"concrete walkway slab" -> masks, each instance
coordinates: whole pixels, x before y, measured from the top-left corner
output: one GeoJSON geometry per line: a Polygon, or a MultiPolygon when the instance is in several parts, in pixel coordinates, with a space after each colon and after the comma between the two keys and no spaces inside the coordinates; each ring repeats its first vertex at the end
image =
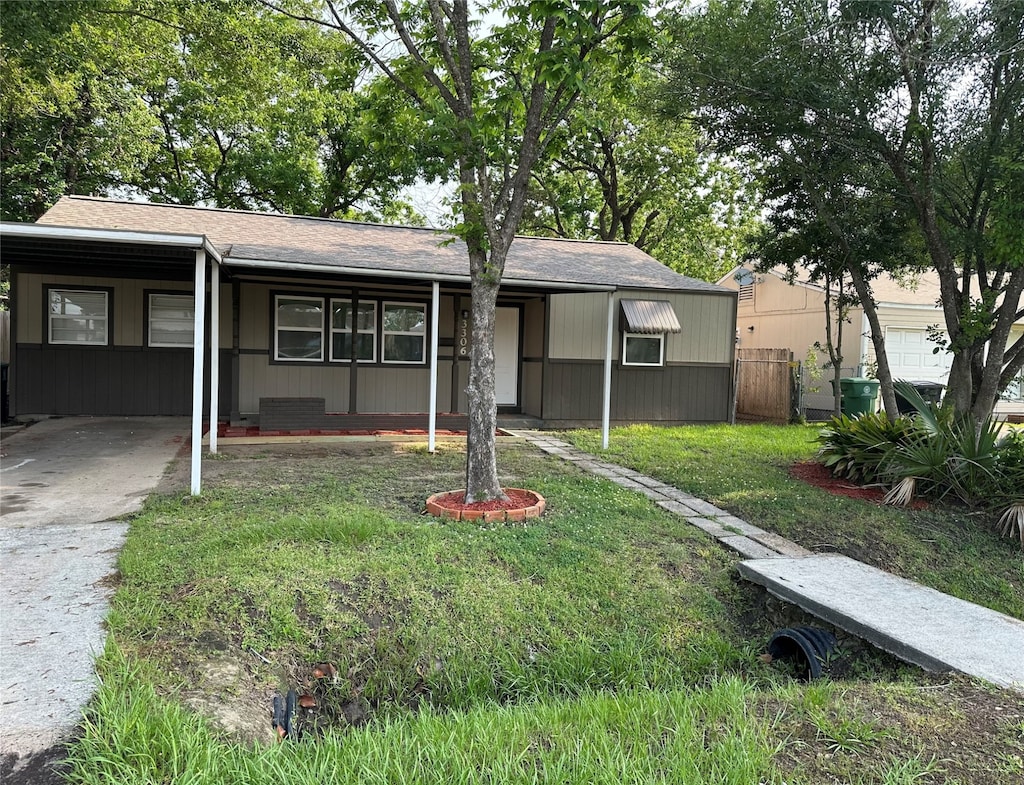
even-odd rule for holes
{"type": "Polygon", "coordinates": [[[1024,692],[1024,622],[945,594],[841,555],[819,555],[806,557],[760,559],[741,562],[737,568],[745,578],[766,587],[769,592],[903,659],[932,671],[955,670],[999,685],[1024,692]]]}

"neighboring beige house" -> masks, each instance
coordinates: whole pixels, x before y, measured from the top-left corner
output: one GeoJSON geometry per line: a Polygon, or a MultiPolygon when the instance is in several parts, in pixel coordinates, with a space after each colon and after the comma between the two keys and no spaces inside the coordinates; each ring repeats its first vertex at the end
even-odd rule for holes
{"type": "MultiPolygon", "coordinates": [[[[780,268],[763,274],[738,266],[723,277],[718,284],[738,292],[737,329],[737,348],[788,348],[804,368],[804,409],[812,415],[832,407],[829,368],[818,381],[810,377],[814,369],[823,367],[828,360],[827,350],[814,350],[815,341],[825,345],[824,287],[810,282],[805,272],[791,285],[780,268]]],[[[946,383],[952,357],[945,351],[934,352],[936,345],[929,337],[928,328],[945,326],[938,304],[940,293],[937,275],[933,271],[901,282],[885,275],[873,282],[879,317],[885,335],[890,368],[894,378],[946,383]]],[[[862,307],[850,308],[842,337],[843,375],[874,376],[875,353],[862,307]]],[[[1019,378],[996,408],[999,413],[1024,413],[1023,386],[1019,378]]],[[[1011,344],[1024,332],[1023,319],[1015,323],[1011,336],[1011,344]]]]}

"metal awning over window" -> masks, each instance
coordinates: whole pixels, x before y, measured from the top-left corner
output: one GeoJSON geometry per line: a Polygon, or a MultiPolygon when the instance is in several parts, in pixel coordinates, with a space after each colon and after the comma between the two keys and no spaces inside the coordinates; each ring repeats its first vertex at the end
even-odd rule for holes
{"type": "Polygon", "coordinates": [[[623,315],[625,319],[627,332],[642,334],[678,333],[682,330],[677,316],[671,303],[663,300],[644,300],[622,299],[621,303],[623,315]]]}

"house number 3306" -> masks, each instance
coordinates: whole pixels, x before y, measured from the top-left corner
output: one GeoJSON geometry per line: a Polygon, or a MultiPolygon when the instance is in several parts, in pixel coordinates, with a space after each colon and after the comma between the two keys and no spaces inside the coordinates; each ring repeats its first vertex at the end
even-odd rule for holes
{"type": "Polygon", "coordinates": [[[460,316],[459,339],[458,351],[460,356],[466,356],[468,353],[468,314],[466,311],[462,311],[460,316]]]}

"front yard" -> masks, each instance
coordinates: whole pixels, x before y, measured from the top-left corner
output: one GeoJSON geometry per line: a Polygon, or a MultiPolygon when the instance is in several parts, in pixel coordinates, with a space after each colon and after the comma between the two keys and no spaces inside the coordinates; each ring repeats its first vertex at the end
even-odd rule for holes
{"type": "MultiPolygon", "coordinates": [[[[503,444],[498,459],[504,483],[537,490],[548,499],[548,513],[525,526],[443,522],[420,514],[427,494],[460,487],[464,455],[455,447],[430,457],[421,446],[376,444],[233,448],[205,464],[206,490],[198,500],[180,496],[180,471],[133,524],[121,561],[107,650],[98,664],[102,684],[72,755],[74,782],[661,783],[1000,783],[1024,774],[1024,699],[956,677],[931,677],[846,639],[831,680],[805,686],[759,658],[771,630],[797,619],[735,576],[735,556],[648,500],[519,443],[503,444]],[[272,697],[293,688],[307,699],[297,724],[303,738],[278,742],[270,723],[272,697]]],[[[615,431],[612,448],[625,462],[805,544],[853,544],[869,553],[937,538],[919,536],[924,518],[881,548],[870,548],[889,521],[913,514],[850,501],[848,506],[787,478],[783,464],[812,453],[810,429],[691,429],[615,431]],[[828,513],[831,525],[803,519],[828,513]]],[[[964,585],[992,586],[984,600],[1021,616],[1021,556],[1008,541],[971,535],[979,564],[964,585]]],[[[952,536],[943,533],[941,555],[956,551],[952,536]]],[[[569,436],[589,449],[594,435],[581,432],[569,436]]]]}
{"type": "MultiPolygon", "coordinates": [[[[782,535],[812,550],[838,552],[961,598],[1024,619],[1024,554],[1019,543],[996,535],[991,517],[953,508],[899,509],[832,495],[793,479],[788,470],[791,463],[813,457],[818,427],[750,425],[663,429],[641,425],[615,430],[607,457],[703,498],[763,528],[782,535]]],[[[599,434],[580,430],[564,435],[581,449],[599,451],[599,434]]]]}

